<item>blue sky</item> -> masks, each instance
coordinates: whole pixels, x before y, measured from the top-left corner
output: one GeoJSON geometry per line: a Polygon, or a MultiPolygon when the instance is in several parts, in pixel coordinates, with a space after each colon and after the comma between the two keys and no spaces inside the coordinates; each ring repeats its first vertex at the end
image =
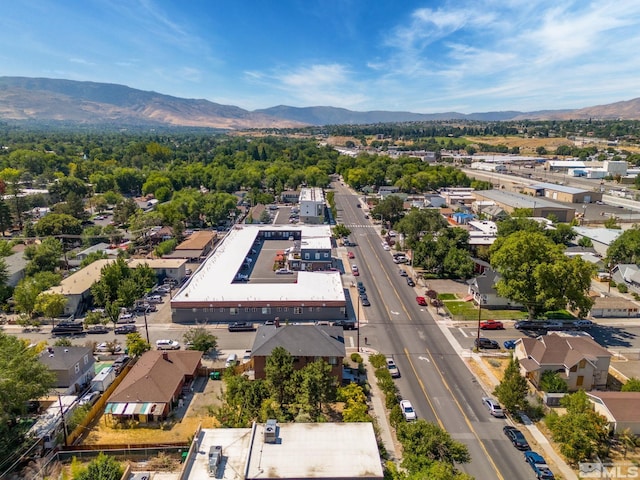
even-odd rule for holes
{"type": "Polygon", "coordinates": [[[59,78],[115,83],[185,98],[202,98],[251,110],[279,105],[340,107],[356,110],[397,110],[427,113],[454,111],[465,113],[505,110],[526,111],[586,107],[640,97],[640,2],[636,0],[462,0],[440,1],[386,0],[19,0],[3,2],[0,18],[0,75],[59,78]]]}

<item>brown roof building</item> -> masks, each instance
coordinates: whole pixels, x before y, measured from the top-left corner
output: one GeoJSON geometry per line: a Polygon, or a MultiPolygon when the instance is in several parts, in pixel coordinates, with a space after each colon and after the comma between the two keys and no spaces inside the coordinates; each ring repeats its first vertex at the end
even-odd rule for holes
{"type": "Polygon", "coordinates": [[[201,364],[202,352],[191,350],[186,351],[149,351],[144,353],[110,397],[104,413],[116,418],[134,418],[142,422],[164,419],[177,403],[184,387],[189,385],[194,379],[201,364]]]}
{"type": "Polygon", "coordinates": [[[175,251],[163,257],[168,258],[180,258],[197,261],[203,260],[211,251],[216,241],[217,235],[216,231],[205,230],[193,232],[189,237],[176,247],[175,251]]]}
{"type": "Polygon", "coordinates": [[[552,333],[535,339],[526,337],[519,339],[516,343],[515,354],[519,361],[522,373],[538,388],[543,373],[548,370],[556,372],[566,381],[569,391],[575,391],[579,389],[588,390],[606,387],[611,354],[591,338],[583,336],[574,336],[552,333]]]}
{"type": "Polygon", "coordinates": [[[616,433],[620,433],[629,428],[633,434],[640,435],[640,392],[590,392],[588,395],[593,404],[596,412],[607,418],[612,432],[616,433]]]}

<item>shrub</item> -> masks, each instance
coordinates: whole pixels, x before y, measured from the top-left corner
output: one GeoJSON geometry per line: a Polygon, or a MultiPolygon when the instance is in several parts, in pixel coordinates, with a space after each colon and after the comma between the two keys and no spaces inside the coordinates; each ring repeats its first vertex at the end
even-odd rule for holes
{"type": "Polygon", "coordinates": [[[397,404],[391,408],[389,415],[389,420],[392,427],[397,428],[397,426],[401,423],[405,421],[405,419],[402,413],[402,411],[399,405],[400,404],[397,404]]]}
{"type": "Polygon", "coordinates": [[[623,283],[619,283],[617,286],[619,292],[622,293],[628,293],[628,289],[627,285],[623,283]]]}
{"type": "Polygon", "coordinates": [[[353,362],[359,364],[363,362],[363,358],[362,357],[359,353],[355,352],[353,353],[352,353],[350,357],[353,362]]]}
{"type": "Polygon", "coordinates": [[[371,355],[369,356],[369,360],[371,364],[374,368],[378,369],[382,367],[386,367],[386,357],[382,354],[378,353],[378,354],[371,355]]]}
{"type": "Polygon", "coordinates": [[[391,409],[395,406],[397,406],[399,402],[397,391],[388,391],[386,392],[385,393],[385,405],[387,409],[391,409]]]}

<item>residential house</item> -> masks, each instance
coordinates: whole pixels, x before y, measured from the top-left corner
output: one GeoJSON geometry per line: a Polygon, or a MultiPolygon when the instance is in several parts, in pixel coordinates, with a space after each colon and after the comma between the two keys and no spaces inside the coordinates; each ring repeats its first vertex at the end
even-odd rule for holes
{"type": "Polygon", "coordinates": [[[94,360],[92,349],[88,347],[70,346],[54,346],[45,348],[38,357],[39,362],[45,365],[55,374],[56,380],[54,385],[56,389],[60,389],[62,394],[72,394],[82,391],[86,385],[88,385],[95,374],[95,358],[94,360]]]}
{"type": "Polygon", "coordinates": [[[482,210],[482,214],[486,217],[495,222],[506,219],[510,215],[506,211],[497,205],[493,205],[485,208],[482,210]]]}
{"type": "Polygon", "coordinates": [[[3,258],[7,268],[7,285],[14,287],[18,284],[19,281],[25,277],[25,271],[28,260],[24,258],[24,251],[20,251],[3,258]]]}
{"type": "Polygon", "coordinates": [[[575,391],[579,389],[589,390],[606,387],[611,354],[591,338],[584,336],[577,336],[563,335],[556,332],[536,338],[522,338],[516,341],[515,355],[519,360],[522,374],[538,389],[543,372],[550,370],[557,373],[567,384],[569,391],[575,391]]]}
{"type": "Polygon", "coordinates": [[[100,252],[104,253],[112,258],[116,258],[119,250],[117,248],[111,249],[109,243],[101,242],[97,244],[87,248],[83,250],[76,255],[76,259],[80,261],[80,262],[85,259],[91,254],[95,253],[100,252]]]}
{"type": "Polygon", "coordinates": [[[594,304],[591,309],[590,313],[592,317],[603,318],[630,318],[639,316],[639,308],[638,304],[626,298],[617,296],[603,297],[599,296],[594,298],[594,304]]]}
{"type": "Polygon", "coordinates": [[[163,258],[179,258],[191,261],[201,262],[210,254],[217,240],[217,232],[206,230],[193,232],[188,238],[178,245],[174,251],[164,256],[163,258]]]}
{"type": "Polygon", "coordinates": [[[344,333],[342,327],[319,325],[280,325],[277,321],[275,325],[264,325],[259,327],[253,344],[251,357],[253,361],[256,379],[265,378],[265,368],[267,359],[276,347],[282,347],[290,353],[294,359],[294,369],[300,369],[321,358],[332,367],[332,373],[337,379],[340,384],[342,380],[342,368],[343,360],[346,355],[344,340],[344,333]]]}
{"type": "Polygon", "coordinates": [[[468,281],[469,287],[468,286],[469,300],[472,300],[483,308],[519,308],[522,306],[509,299],[500,296],[497,292],[495,288],[496,283],[500,280],[499,274],[490,268],[485,268],[482,274],[468,281]]]}
{"type": "Polygon", "coordinates": [[[424,196],[425,202],[425,206],[429,207],[438,208],[442,207],[446,205],[446,199],[442,196],[438,194],[425,194],[424,196]]]}
{"type": "Polygon", "coordinates": [[[595,411],[607,418],[611,432],[619,434],[628,429],[635,435],[640,435],[640,407],[640,392],[593,391],[587,394],[594,407],[595,411]]]}
{"type": "Polygon", "coordinates": [[[384,199],[390,195],[398,194],[400,189],[396,186],[380,186],[378,190],[378,194],[381,199],[384,199]]]}
{"type": "Polygon", "coordinates": [[[134,198],[135,203],[139,208],[145,212],[153,211],[159,202],[158,199],[154,199],[152,195],[148,195],[145,197],[134,198]]]}
{"type": "Polygon", "coordinates": [[[105,413],[113,420],[134,419],[143,423],[162,420],[179,404],[179,400],[184,388],[188,388],[196,376],[201,365],[202,352],[194,350],[177,351],[166,351],[152,350],[144,353],[138,360],[111,395],[105,409],[105,413]]]}
{"type": "Polygon", "coordinates": [[[327,270],[332,266],[331,246],[331,238],[326,236],[320,236],[316,237],[304,237],[301,241],[297,241],[293,250],[289,255],[288,264],[292,270],[312,271],[327,270]]]}

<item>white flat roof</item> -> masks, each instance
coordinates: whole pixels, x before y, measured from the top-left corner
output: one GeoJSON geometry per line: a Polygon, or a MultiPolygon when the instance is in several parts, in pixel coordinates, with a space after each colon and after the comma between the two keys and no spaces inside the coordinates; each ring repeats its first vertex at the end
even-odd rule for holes
{"type": "Polygon", "coordinates": [[[310,201],[324,203],[324,194],[321,188],[315,187],[309,188],[302,188],[300,191],[299,202],[310,201]]]}
{"type": "Polygon", "coordinates": [[[282,231],[289,232],[300,231],[303,249],[306,240],[319,244],[330,246],[331,228],[327,225],[245,225],[234,227],[192,276],[190,280],[172,299],[172,305],[182,302],[188,303],[197,302],[241,302],[318,301],[336,301],[345,302],[345,296],[339,272],[297,272],[297,283],[233,283],[234,277],[240,270],[243,262],[253,246],[256,238],[261,231],[282,231]]]}

